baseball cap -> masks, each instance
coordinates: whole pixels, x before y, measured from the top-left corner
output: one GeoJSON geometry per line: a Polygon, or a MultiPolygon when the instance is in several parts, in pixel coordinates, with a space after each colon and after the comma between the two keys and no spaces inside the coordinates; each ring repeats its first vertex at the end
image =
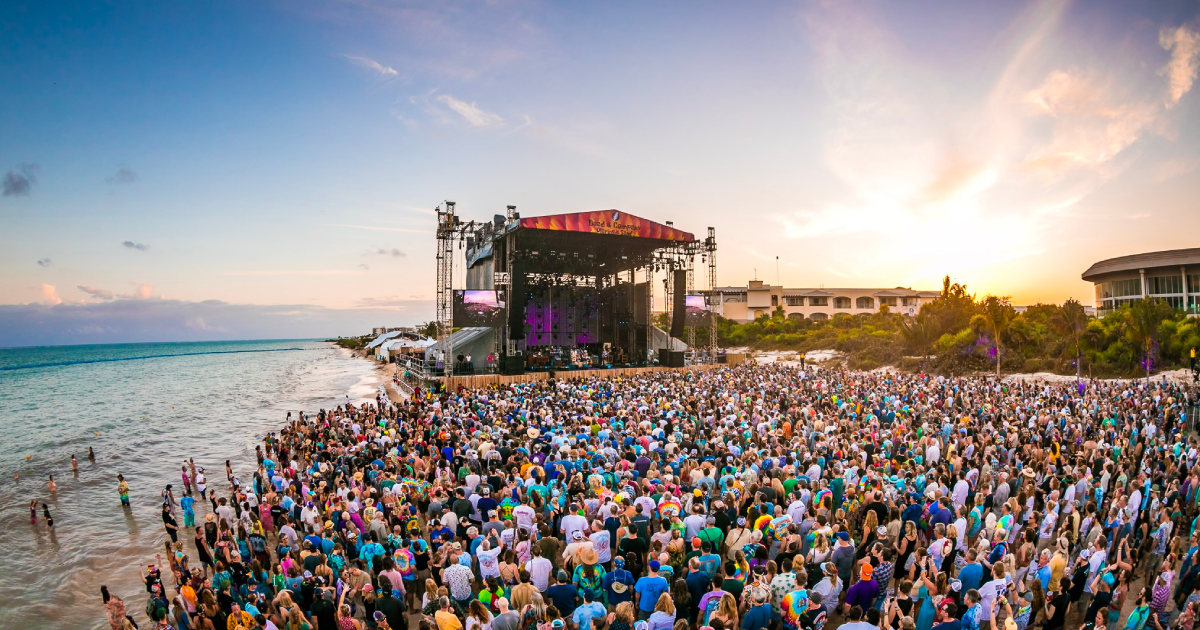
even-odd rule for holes
{"type": "Polygon", "coordinates": [[[661,565],[660,565],[659,561],[655,560],[651,560],[648,566],[651,571],[658,571],[661,565]]]}

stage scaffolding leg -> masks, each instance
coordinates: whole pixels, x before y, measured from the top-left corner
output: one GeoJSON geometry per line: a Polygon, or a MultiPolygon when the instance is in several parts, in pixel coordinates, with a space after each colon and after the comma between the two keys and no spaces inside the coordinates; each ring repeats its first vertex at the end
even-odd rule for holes
{"type": "Polygon", "coordinates": [[[710,360],[715,364],[718,347],[718,309],[723,309],[722,296],[717,292],[716,251],[715,228],[709,226],[705,246],[705,251],[707,256],[709,289],[711,297],[709,307],[710,314],[709,335],[709,348],[710,360]]]}
{"type": "Polygon", "coordinates": [[[452,376],[454,359],[452,335],[453,329],[453,266],[455,231],[455,202],[446,201],[444,210],[440,208],[437,211],[438,224],[436,233],[437,243],[437,288],[436,286],[438,337],[439,342],[445,340],[442,362],[445,376],[452,376]]]}

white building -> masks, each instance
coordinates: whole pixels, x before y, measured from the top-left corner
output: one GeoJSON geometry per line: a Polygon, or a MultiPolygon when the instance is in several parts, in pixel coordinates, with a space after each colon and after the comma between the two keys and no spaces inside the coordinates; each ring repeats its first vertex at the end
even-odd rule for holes
{"type": "Polygon", "coordinates": [[[886,306],[889,312],[916,315],[922,305],[940,296],[940,291],[924,291],[901,287],[886,289],[862,288],[787,288],[765,284],[760,280],[751,280],[746,287],[718,287],[716,292],[720,297],[720,304],[711,306],[725,318],[744,323],[763,315],[771,315],[778,306],[782,306],[789,318],[823,321],[837,314],[876,313],[886,306]]]}

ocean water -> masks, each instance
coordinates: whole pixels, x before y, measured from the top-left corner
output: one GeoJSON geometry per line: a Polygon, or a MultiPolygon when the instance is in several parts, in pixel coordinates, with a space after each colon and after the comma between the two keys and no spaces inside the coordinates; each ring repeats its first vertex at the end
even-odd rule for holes
{"type": "MultiPolygon", "coordinates": [[[[282,428],[288,411],[328,409],[341,403],[373,400],[380,381],[371,363],[321,341],[253,341],[243,342],[170,343],[0,349],[0,541],[0,627],[33,630],[44,628],[108,628],[100,596],[101,584],[123,600],[141,627],[147,598],[140,575],[168,539],[161,521],[161,490],[173,483],[177,499],[182,496],[181,465],[189,457],[205,469],[210,487],[227,496],[226,459],[244,483],[251,477],[255,466],[254,446],[266,432],[282,428]],[[131,509],[122,508],[117,491],[117,473],[123,474],[130,486],[131,509]],[[40,503],[48,503],[55,523],[51,532],[41,517],[40,503]],[[29,501],[38,500],[38,521],[30,524],[29,501]],[[70,458],[73,453],[79,462],[78,475],[72,474],[70,458]],[[58,491],[48,490],[48,475],[53,475],[58,491]],[[86,458],[89,445],[97,455],[94,464],[86,458]]],[[[184,532],[182,513],[177,512],[186,551],[195,560],[190,531],[184,532]]],[[[197,522],[209,511],[197,497],[197,522]]]]}

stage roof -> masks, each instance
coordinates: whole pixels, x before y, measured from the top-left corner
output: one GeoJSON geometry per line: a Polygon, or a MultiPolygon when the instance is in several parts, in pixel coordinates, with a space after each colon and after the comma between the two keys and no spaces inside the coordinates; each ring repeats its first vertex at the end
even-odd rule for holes
{"type": "Polygon", "coordinates": [[[520,218],[520,227],[526,229],[575,232],[633,237],[680,242],[694,242],[694,234],[616,210],[601,210],[597,211],[520,218]]]}

